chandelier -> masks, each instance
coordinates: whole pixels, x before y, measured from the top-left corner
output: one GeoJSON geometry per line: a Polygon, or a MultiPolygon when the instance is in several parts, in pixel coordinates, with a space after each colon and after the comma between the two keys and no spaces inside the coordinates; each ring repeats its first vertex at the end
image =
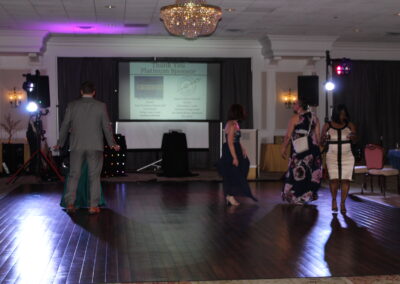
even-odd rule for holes
{"type": "Polygon", "coordinates": [[[160,13],[160,17],[166,28],[171,34],[185,37],[191,39],[197,38],[199,36],[204,36],[212,34],[215,30],[220,19],[221,19],[222,13],[221,8],[216,6],[206,4],[205,0],[176,0],[176,4],[162,7],[160,13]]]}

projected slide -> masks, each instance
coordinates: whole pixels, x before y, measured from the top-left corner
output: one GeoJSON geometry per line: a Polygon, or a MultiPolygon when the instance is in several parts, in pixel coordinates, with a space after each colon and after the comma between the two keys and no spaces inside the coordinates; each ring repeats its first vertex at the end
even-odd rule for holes
{"type": "Polygon", "coordinates": [[[119,97],[119,118],[133,120],[219,120],[219,105],[220,91],[219,82],[220,78],[219,73],[219,64],[201,63],[171,62],[124,62],[119,65],[120,78],[119,97]]]}
{"type": "Polygon", "coordinates": [[[196,120],[206,119],[207,91],[207,64],[176,63],[130,63],[130,74],[131,98],[132,106],[130,115],[132,119],[147,119],[151,120],[168,119],[176,119],[177,117],[181,119],[196,120]]]}

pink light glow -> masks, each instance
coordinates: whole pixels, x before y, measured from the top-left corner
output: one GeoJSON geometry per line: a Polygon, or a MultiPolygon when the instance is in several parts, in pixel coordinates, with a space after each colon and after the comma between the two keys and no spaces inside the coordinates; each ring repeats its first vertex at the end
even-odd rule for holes
{"type": "Polygon", "coordinates": [[[125,27],[120,24],[105,23],[87,22],[66,22],[64,23],[33,23],[26,27],[26,29],[31,30],[42,30],[47,31],[51,33],[68,34],[141,34],[145,33],[146,28],[130,27],[125,27]]]}

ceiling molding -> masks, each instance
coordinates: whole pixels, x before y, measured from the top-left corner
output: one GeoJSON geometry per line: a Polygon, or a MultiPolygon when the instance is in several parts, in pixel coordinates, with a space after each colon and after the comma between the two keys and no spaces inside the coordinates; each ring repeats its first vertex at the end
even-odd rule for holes
{"type": "Polygon", "coordinates": [[[39,53],[43,50],[45,38],[47,37],[48,33],[47,31],[31,31],[9,30],[0,30],[0,53],[39,53]]]}
{"type": "Polygon", "coordinates": [[[260,41],[263,47],[262,54],[267,58],[286,57],[310,57],[314,58],[319,57],[325,57],[325,50],[331,50],[334,42],[337,40],[338,36],[311,36],[277,35],[269,35],[260,41]]]}
{"type": "Polygon", "coordinates": [[[141,47],[153,47],[160,48],[160,42],[162,42],[162,48],[219,48],[242,49],[248,49],[261,50],[262,47],[258,41],[246,39],[241,40],[233,39],[209,38],[201,38],[194,40],[187,40],[180,38],[164,36],[114,36],[110,35],[106,36],[77,36],[51,35],[46,44],[48,47],[53,46],[74,46],[78,47],[81,46],[95,46],[97,47],[102,46],[106,47],[111,46],[115,47],[118,46],[126,46],[130,47],[134,46],[141,47]]]}
{"type": "Polygon", "coordinates": [[[335,42],[333,46],[334,49],[351,50],[375,51],[377,50],[384,51],[399,51],[400,49],[400,42],[395,43],[393,42],[335,42]]]}
{"type": "Polygon", "coordinates": [[[400,60],[400,42],[396,43],[380,42],[336,42],[333,46],[331,57],[334,58],[347,57],[356,60],[366,60],[364,59],[373,60],[400,60]]]}

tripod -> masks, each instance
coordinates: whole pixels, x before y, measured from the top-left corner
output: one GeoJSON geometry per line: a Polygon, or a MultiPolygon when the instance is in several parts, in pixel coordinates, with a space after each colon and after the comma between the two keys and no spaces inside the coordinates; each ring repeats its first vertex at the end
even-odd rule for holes
{"type": "Polygon", "coordinates": [[[43,170],[42,166],[44,163],[48,165],[52,171],[53,171],[60,181],[64,181],[63,176],[59,172],[56,166],[52,160],[42,151],[41,146],[41,142],[46,140],[44,135],[45,131],[43,130],[41,116],[43,115],[47,115],[49,111],[47,110],[43,112],[39,110],[37,114],[36,114],[34,123],[34,127],[36,130],[36,144],[38,148],[35,152],[31,154],[30,158],[25,162],[23,166],[18,169],[8,180],[6,184],[14,183],[22,172],[34,161],[36,161],[36,165],[35,174],[40,175],[43,170]]]}

